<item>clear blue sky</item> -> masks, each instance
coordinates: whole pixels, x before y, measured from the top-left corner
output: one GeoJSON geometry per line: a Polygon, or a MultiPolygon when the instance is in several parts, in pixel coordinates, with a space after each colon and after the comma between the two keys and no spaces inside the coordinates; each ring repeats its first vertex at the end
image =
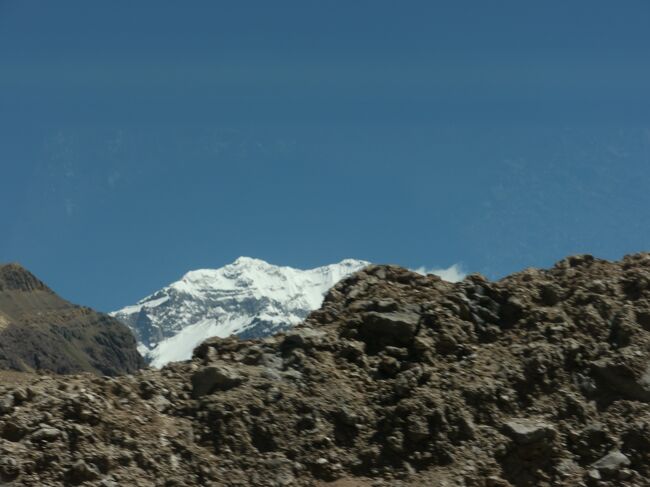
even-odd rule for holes
{"type": "Polygon", "coordinates": [[[0,261],[20,261],[68,299],[106,311],[129,304],[197,267],[219,267],[244,254],[291,266],[312,267],[350,257],[414,267],[456,264],[495,278],[527,266],[547,266],[570,253],[587,252],[611,259],[650,247],[650,2],[646,1],[342,1],[62,1],[0,0],[0,261]]]}

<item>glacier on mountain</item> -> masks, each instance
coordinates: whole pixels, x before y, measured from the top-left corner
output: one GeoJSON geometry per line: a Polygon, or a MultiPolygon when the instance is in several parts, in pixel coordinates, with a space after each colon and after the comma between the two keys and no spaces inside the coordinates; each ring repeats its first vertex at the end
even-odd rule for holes
{"type": "Polygon", "coordinates": [[[223,337],[234,335],[244,338],[253,338],[271,335],[295,325],[305,319],[309,312],[320,307],[326,292],[341,279],[367,266],[369,262],[347,258],[339,263],[307,270],[272,265],[262,260],[245,257],[241,257],[233,263],[218,269],[202,269],[189,272],[177,281],[132,305],[110,313],[131,328],[137,338],[140,351],[153,367],[161,367],[168,362],[189,359],[193,349],[205,339],[216,336],[223,337]]]}

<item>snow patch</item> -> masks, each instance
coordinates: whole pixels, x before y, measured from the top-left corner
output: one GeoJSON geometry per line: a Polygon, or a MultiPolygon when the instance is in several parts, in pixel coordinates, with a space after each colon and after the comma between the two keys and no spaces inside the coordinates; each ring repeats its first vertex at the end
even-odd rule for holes
{"type": "Polygon", "coordinates": [[[461,281],[465,278],[467,274],[462,269],[461,264],[454,264],[447,268],[435,268],[429,269],[425,267],[420,267],[414,270],[414,271],[423,275],[432,274],[439,276],[443,280],[454,283],[461,281]]]}
{"type": "Polygon", "coordinates": [[[218,269],[199,269],[188,272],[180,280],[141,300],[135,305],[126,307],[110,314],[128,325],[136,335],[142,352],[154,367],[160,367],[169,362],[190,359],[194,348],[207,338],[245,334],[248,338],[265,336],[300,322],[312,311],[320,307],[327,291],[344,277],[367,266],[369,262],[347,259],[339,263],[308,270],[302,270],[284,266],[275,266],[259,259],[240,257],[231,264],[218,269]]]}

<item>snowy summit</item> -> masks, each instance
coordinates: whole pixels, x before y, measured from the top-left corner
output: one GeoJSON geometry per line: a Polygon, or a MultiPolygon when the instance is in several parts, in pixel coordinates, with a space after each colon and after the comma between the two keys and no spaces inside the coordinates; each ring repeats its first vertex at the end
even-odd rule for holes
{"type": "Polygon", "coordinates": [[[218,269],[202,269],[189,272],[177,281],[132,305],[110,314],[128,325],[137,337],[140,352],[149,360],[152,366],[160,367],[169,362],[190,359],[194,348],[207,338],[234,335],[246,338],[267,336],[288,328],[304,320],[311,311],[320,307],[326,292],[340,280],[368,265],[365,261],[346,259],[339,263],[307,270],[272,265],[262,260],[241,256],[235,262],[218,269]]]}

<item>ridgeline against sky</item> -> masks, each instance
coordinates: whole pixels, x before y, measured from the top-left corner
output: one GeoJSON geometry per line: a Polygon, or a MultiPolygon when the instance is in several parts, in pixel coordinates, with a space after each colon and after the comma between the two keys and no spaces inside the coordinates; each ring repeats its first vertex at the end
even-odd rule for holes
{"type": "Polygon", "coordinates": [[[464,269],[498,277],[528,265],[545,266],[566,255],[585,251],[608,259],[647,249],[650,233],[650,90],[650,5],[646,2],[479,2],[300,1],[194,2],[190,5],[161,1],[93,3],[81,1],[0,1],[0,261],[19,261],[73,301],[108,310],[124,306],[197,268],[219,267],[244,254],[274,263],[307,269],[349,257],[413,267],[445,267],[460,262],[464,269]]]}

